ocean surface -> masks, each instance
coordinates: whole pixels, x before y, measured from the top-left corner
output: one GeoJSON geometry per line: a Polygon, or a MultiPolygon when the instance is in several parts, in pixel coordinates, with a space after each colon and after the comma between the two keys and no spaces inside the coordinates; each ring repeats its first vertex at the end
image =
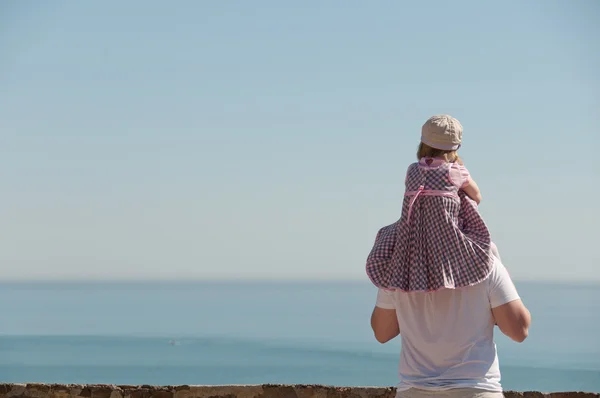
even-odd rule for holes
{"type": "MultiPolygon", "coordinates": [[[[400,339],[381,345],[374,340],[368,323],[375,299],[376,289],[367,282],[229,283],[73,283],[0,283],[0,382],[110,383],[115,384],[210,384],[307,383],[356,386],[390,386],[396,384],[400,339]]],[[[517,283],[520,294],[532,313],[533,322],[529,338],[522,344],[513,343],[496,331],[504,389],[562,391],[569,390],[600,391],[600,286],[529,283],[517,283]]]]}

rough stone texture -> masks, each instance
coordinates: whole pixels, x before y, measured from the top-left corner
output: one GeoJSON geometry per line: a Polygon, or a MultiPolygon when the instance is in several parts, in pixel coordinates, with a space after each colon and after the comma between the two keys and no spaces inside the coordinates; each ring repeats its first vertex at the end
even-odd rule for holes
{"type": "MultiPolygon", "coordinates": [[[[234,385],[212,386],[172,386],[86,385],[34,384],[0,384],[0,398],[394,398],[395,388],[369,387],[339,387],[316,385],[234,385]]],[[[531,392],[516,392],[508,391],[503,394],[508,398],[600,398],[600,394],[596,393],[574,392],[555,392],[551,393],[531,392]]]]}

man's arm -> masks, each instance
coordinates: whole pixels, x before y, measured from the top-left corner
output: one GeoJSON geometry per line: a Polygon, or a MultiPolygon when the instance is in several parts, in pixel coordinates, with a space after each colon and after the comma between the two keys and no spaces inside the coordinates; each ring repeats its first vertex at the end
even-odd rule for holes
{"type": "Polygon", "coordinates": [[[495,268],[490,276],[490,301],[492,314],[501,332],[514,341],[519,342],[523,342],[528,336],[529,329],[531,322],[531,316],[529,311],[525,306],[520,298],[515,286],[505,268],[498,259],[494,265],[495,268]]]}
{"type": "Polygon", "coordinates": [[[376,305],[371,316],[371,327],[378,342],[385,343],[391,340],[400,334],[400,331],[394,303],[393,293],[382,289],[378,289],[376,305]]]}
{"type": "Polygon", "coordinates": [[[371,316],[371,326],[377,341],[383,344],[393,339],[399,335],[400,331],[395,309],[386,309],[378,307],[375,307],[371,316]]]}
{"type": "Polygon", "coordinates": [[[514,341],[521,343],[528,337],[528,333],[531,322],[531,316],[529,310],[524,305],[520,299],[518,299],[499,306],[492,309],[493,315],[499,328],[503,333],[514,341]]]}

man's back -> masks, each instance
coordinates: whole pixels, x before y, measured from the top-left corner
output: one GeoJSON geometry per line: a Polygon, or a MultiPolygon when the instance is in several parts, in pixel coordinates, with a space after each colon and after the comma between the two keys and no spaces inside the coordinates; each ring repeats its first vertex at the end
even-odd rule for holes
{"type": "Polygon", "coordinates": [[[395,309],[402,340],[402,346],[399,370],[400,378],[399,390],[407,389],[411,387],[436,390],[450,388],[471,387],[494,391],[501,391],[500,374],[493,336],[495,320],[493,311],[515,301],[520,303],[519,296],[505,268],[498,259],[490,276],[483,282],[476,285],[459,289],[444,289],[434,292],[416,292],[412,293],[380,291],[377,306],[384,308],[395,309]]]}

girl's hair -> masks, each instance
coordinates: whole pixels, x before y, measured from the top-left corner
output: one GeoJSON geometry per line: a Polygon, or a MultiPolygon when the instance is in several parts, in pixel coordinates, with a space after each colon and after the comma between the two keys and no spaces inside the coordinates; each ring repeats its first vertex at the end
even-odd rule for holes
{"type": "Polygon", "coordinates": [[[419,145],[417,152],[417,161],[424,157],[437,158],[441,158],[450,163],[454,163],[463,164],[462,159],[458,155],[456,150],[442,150],[430,147],[430,146],[422,142],[419,145]]]}

